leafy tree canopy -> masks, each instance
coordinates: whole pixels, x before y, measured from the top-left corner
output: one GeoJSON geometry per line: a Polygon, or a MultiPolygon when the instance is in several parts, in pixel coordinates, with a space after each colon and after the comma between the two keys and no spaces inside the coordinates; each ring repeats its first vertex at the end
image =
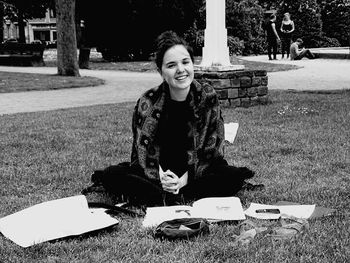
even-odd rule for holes
{"type": "Polygon", "coordinates": [[[48,7],[54,8],[54,0],[2,0],[2,1],[5,5],[5,11],[7,16],[12,20],[16,20],[19,12],[21,13],[24,19],[28,19],[42,17],[45,15],[45,11],[46,11],[48,7]]]}

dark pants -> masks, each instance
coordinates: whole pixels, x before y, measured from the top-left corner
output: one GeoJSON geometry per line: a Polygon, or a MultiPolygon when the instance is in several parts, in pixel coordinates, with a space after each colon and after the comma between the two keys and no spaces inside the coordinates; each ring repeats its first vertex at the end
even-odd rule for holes
{"type": "Polygon", "coordinates": [[[288,59],[290,53],[291,37],[282,37],[281,42],[282,42],[281,45],[282,43],[281,51],[282,57],[283,59],[285,52],[286,54],[288,59]]]}
{"type": "Polygon", "coordinates": [[[277,53],[278,43],[276,38],[269,38],[267,39],[268,49],[267,47],[268,51],[268,56],[271,61],[272,59],[272,57],[271,56],[273,51],[273,59],[276,59],[277,53]]]}
{"type": "Polygon", "coordinates": [[[294,60],[300,60],[305,57],[309,58],[310,59],[314,59],[315,57],[311,52],[309,49],[304,49],[304,50],[300,52],[300,53],[296,58],[295,56],[294,60]]]}
{"type": "Polygon", "coordinates": [[[129,200],[137,204],[154,205],[169,205],[182,203],[206,197],[233,196],[241,189],[245,179],[253,177],[254,173],[246,167],[239,168],[228,165],[225,161],[208,170],[204,176],[196,180],[189,179],[187,185],[182,188],[178,194],[173,194],[163,190],[159,180],[152,180],[146,177],[141,169],[135,169],[129,166],[127,162],[114,166],[110,166],[101,171],[96,171],[92,176],[92,182],[103,186],[107,192],[118,196],[122,196],[129,200]]]}

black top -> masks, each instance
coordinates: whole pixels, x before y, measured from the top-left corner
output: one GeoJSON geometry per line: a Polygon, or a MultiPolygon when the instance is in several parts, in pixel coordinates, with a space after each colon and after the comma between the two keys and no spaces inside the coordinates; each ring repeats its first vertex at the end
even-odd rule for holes
{"type": "MultiPolygon", "coordinates": [[[[282,23],[282,29],[288,31],[292,30],[293,26],[292,27],[292,23],[288,24],[286,24],[282,23]]],[[[290,33],[282,32],[282,37],[285,38],[290,39],[292,37],[292,33],[290,33]]]]}
{"type": "Polygon", "coordinates": [[[189,145],[188,130],[189,128],[187,124],[190,118],[190,113],[189,108],[188,101],[184,101],[180,102],[178,101],[170,100],[166,107],[165,112],[160,123],[159,135],[160,141],[160,165],[165,172],[168,169],[175,173],[177,176],[181,177],[188,169],[188,161],[187,150],[189,149],[189,145]]]}
{"type": "Polygon", "coordinates": [[[291,31],[293,27],[292,24],[293,23],[287,24],[282,23],[282,29],[286,31],[291,31]]]}
{"type": "Polygon", "coordinates": [[[266,28],[266,32],[268,40],[269,39],[275,39],[277,38],[274,32],[272,25],[275,24],[275,23],[270,20],[271,21],[268,21],[266,28]]]}

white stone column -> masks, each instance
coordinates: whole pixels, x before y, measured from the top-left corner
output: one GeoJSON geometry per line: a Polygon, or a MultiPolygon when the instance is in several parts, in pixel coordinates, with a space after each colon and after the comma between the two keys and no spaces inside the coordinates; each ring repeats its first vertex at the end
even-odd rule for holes
{"type": "Polygon", "coordinates": [[[231,65],[230,60],[229,53],[229,49],[227,43],[227,31],[225,22],[226,12],[225,4],[225,0],[206,0],[206,27],[204,37],[204,45],[203,49],[202,60],[199,66],[197,66],[197,69],[202,70],[211,70],[219,71],[236,70],[240,70],[245,67],[241,65],[231,65]]]}

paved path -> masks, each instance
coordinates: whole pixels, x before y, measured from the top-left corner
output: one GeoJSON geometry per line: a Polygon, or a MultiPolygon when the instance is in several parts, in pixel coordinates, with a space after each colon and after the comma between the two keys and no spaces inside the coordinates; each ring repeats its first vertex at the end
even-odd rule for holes
{"type": "MultiPolygon", "coordinates": [[[[60,109],[67,108],[84,106],[134,101],[140,96],[142,92],[160,83],[161,79],[158,73],[144,73],[120,71],[108,71],[80,70],[81,76],[88,76],[97,77],[105,80],[105,84],[97,87],[91,87],[42,91],[36,91],[13,93],[6,93],[0,94],[0,114],[7,114],[23,112],[31,112],[60,109]]],[[[41,67],[4,67],[0,66],[0,71],[10,71],[36,73],[53,74],[57,74],[57,68],[41,67]]]]}
{"type": "MultiPolygon", "coordinates": [[[[297,61],[293,61],[285,59],[281,60],[282,59],[269,61],[266,54],[265,56],[258,56],[242,57],[242,59],[253,61],[266,62],[280,64],[290,64],[303,67],[295,70],[276,72],[268,73],[268,85],[269,89],[281,89],[285,90],[289,89],[302,90],[327,90],[350,89],[350,60],[334,59],[319,59],[311,60],[305,59],[297,61]]],[[[279,54],[277,58],[281,58],[279,54]]]]}
{"type": "MultiPolygon", "coordinates": [[[[135,101],[143,91],[160,83],[161,79],[158,73],[143,73],[119,71],[80,70],[81,76],[91,76],[100,78],[106,80],[105,85],[94,87],[55,90],[49,91],[35,91],[15,93],[0,94],[0,114],[8,114],[24,112],[30,112],[50,110],[93,105],[135,101]]],[[[350,60],[326,60],[320,59],[312,60],[304,59],[300,61],[280,60],[270,62],[272,63],[281,63],[297,65],[303,67],[296,70],[268,73],[269,81],[269,89],[276,89],[317,90],[325,90],[350,89],[350,60]]],[[[0,66],[0,71],[22,72],[52,74],[57,72],[57,68],[41,67],[8,67],[0,66]]],[[[269,62],[267,56],[253,56],[241,58],[252,61],[269,62]]]]}

